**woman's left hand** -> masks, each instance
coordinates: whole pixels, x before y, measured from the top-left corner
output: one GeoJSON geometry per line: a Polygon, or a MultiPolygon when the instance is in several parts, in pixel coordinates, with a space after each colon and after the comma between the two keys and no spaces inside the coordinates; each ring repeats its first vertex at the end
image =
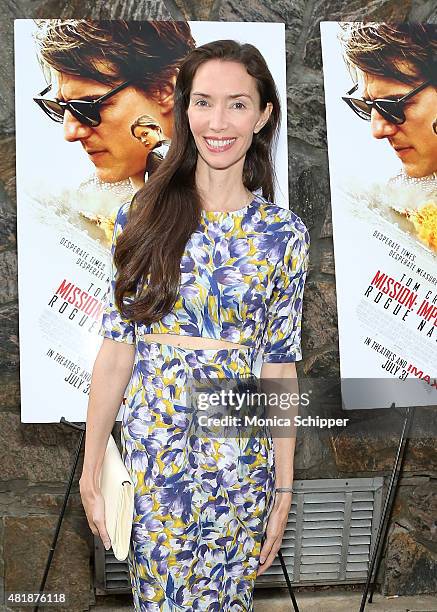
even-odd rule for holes
{"type": "Polygon", "coordinates": [[[263,544],[260,555],[260,564],[257,572],[257,576],[263,574],[272,564],[280,548],[287,523],[289,513],[291,506],[291,493],[281,493],[276,495],[274,506],[270,514],[266,530],[266,538],[263,544]]]}

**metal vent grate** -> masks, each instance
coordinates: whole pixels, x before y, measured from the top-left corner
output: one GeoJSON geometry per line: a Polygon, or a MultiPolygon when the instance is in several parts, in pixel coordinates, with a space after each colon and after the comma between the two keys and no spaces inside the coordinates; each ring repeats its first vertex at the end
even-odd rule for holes
{"type": "MultiPolygon", "coordinates": [[[[379,477],[366,479],[349,479],[345,480],[333,479],[295,481],[292,505],[281,549],[291,581],[294,585],[337,584],[365,582],[372,548],[380,520],[383,479],[379,477]]],[[[267,586],[286,585],[279,559],[277,557],[271,567],[261,576],[257,578],[257,586],[267,586]]]]}
{"type": "Polygon", "coordinates": [[[115,557],[111,549],[108,551],[105,550],[99,537],[94,536],[95,566],[95,589],[97,595],[103,595],[113,593],[130,593],[131,591],[128,566],[126,561],[118,561],[115,557]]]}
{"type": "MultiPolygon", "coordinates": [[[[383,477],[372,478],[305,480],[294,482],[293,501],[281,549],[293,585],[341,584],[365,582],[370,555],[380,520],[382,496],[383,477]]],[[[131,592],[127,562],[116,561],[111,550],[105,551],[99,538],[95,538],[95,582],[97,594],[120,593],[131,592]]],[[[256,582],[257,587],[270,586],[285,586],[285,581],[279,560],[277,557],[272,565],[256,582]]]]}

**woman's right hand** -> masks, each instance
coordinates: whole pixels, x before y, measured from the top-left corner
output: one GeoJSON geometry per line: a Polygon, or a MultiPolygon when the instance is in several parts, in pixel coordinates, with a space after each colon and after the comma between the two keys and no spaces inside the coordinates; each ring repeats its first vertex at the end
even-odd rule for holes
{"type": "Polygon", "coordinates": [[[90,483],[88,479],[82,475],[79,481],[80,493],[83,505],[89,526],[93,534],[100,537],[106,550],[108,550],[111,546],[111,542],[105,524],[105,510],[104,499],[101,493],[100,489],[96,489],[94,485],[90,483]]]}
{"type": "Polygon", "coordinates": [[[85,449],[81,476],[79,481],[80,493],[89,526],[93,534],[100,537],[106,550],[110,548],[111,544],[105,523],[105,512],[104,501],[100,488],[99,475],[103,462],[108,440],[132,373],[135,357],[135,345],[117,341],[104,337],[93,367],[86,423],[85,449]]]}

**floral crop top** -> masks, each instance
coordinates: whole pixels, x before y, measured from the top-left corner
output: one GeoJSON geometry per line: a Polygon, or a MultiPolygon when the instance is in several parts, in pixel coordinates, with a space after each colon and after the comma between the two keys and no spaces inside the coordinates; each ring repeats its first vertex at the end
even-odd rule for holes
{"type": "MultiPolygon", "coordinates": [[[[116,273],[112,259],[111,276],[99,334],[114,340],[133,343],[146,334],[159,333],[206,337],[244,345],[252,352],[252,362],[261,349],[263,353],[263,362],[285,363],[301,360],[301,321],[303,293],[308,264],[309,234],[301,219],[291,211],[268,202],[259,195],[255,195],[253,201],[244,208],[232,212],[202,211],[199,225],[188,241],[181,262],[181,279],[179,296],[172,310],[159,321],[149,325],[133,322],[122,317],[113,302],[116,273]]],[[[126,223],[129,204],[123,204],[115,221],[111,251],[113,255],[117,238],[126,223]]]]}

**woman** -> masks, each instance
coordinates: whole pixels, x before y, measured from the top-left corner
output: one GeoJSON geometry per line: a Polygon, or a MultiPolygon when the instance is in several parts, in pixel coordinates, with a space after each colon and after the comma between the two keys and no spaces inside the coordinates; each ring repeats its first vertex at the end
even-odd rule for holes
{"type": "MultiPolygon", "coordinates": [[[[149,178],[158,168],[167,154],[171,143],[171,141],[164,136],[162,129],[157,120],[149,115],[140,115],[131,126],[131,130],[132,136],[142,143],[144,147],[148,150],[145,172],[149,178]]],[[[144,184],[144,180],[140,185],[132,183],[139,188],[144,184]]]]}
{"type": "Polygon", "coordinates": [[[300,319],[309,240],[305,226],[294,213],[268,202],[273,196],[272,144],[277,132],[281,112],[274,81],[258,49],[232,41],[218,41],[196,48],[182,64],[175,89],[175,135],[166,160],[128,207],[120,208],[114,231],[114,272],[101,332],[105,337],[94,366],[88,414],[84,467],[79,487],[91,530],[109,547],[98,477],[106,443],[128,382],[129,386],[122,422],[123,458],[135,484],[135,507],[129,563],[135,610],[253,610],[254,580],[270,566],[280,546],[290,509],[294,440],[284,437],[204,437],[192,432],[192,408],[187,391],[190,380],[240,379],[250,375],[257,352],[263,350],[262,379],[296,380],[294,360],[300,359],[300,319]],[[264,197],[252,193],[260,189],[264,197]]]}

